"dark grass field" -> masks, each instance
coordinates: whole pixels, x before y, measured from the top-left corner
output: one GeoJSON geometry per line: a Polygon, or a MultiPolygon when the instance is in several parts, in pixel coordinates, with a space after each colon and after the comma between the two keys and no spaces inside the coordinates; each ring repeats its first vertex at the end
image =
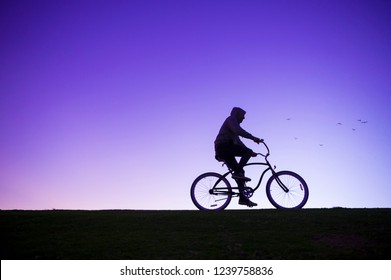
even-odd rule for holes
{"type": "Polygon", "coordinates": [[[302,260],[313,259],[325,260],[333,259],[391,259],[391,209],[339,209],[310,209],[289,211],[273,210],[256,210],[209,212],[195,211],[142,211],[118,210],[96,211],[67,211],[63,210],[43,211],[0,211],[1,239],[1,259],[59,259],[63,260],[110,259],[114,260],[131,259],[143,260],[172,259],[294,259],[302,260]]]}

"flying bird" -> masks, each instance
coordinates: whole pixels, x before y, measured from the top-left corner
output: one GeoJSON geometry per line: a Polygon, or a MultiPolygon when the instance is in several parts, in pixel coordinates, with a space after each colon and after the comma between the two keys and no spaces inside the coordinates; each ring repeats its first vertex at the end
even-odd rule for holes
{"type": "Polygon", "coordinates": [[[338,122],[337,125],[342,125],[342,123],[338,122]]]}

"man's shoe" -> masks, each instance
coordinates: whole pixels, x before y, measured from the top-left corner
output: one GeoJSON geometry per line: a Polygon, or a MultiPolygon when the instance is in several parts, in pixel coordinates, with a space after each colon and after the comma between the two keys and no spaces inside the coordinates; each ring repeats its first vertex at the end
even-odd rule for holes
{"type": "Polygon", "coordinates": [[[239,200],[239,204],[241,205],[245,205],[249,207],[252,207],[257,206],[257,203],[255,203],[251,201],[247,198],[240,198],[239,200]]]}
{"type": "Polygon", "coordinates": [[[247,177],[246,177],[241,173],[233,173],[232,176],[232,178],[237,180],[244,181],[251,181],[251,179],[247,177]]]}

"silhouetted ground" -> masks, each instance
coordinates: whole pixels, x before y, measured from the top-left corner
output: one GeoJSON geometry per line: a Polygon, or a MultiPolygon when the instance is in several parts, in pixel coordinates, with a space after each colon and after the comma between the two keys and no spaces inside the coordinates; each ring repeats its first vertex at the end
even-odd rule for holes
{"type": "Polygon", "coordinates": [[[96,211],[0,211],[1,239],[1,259],[116,259],[293,259],[391,259],[391,209],[304,209],[291,211],[271,210],[257,210],[209,212],[195,211],[136,211],[118,210],[96,211]]]}

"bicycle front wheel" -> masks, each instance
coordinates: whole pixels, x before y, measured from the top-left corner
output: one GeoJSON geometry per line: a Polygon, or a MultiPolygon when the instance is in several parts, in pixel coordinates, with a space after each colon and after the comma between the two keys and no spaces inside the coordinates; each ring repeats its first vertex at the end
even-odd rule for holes
{"type": "Polygon", "coordinates": [[[205,173],[196,178],[191,187],[191,198],[194,204],[198,209],[203,210],[222,210],[226,208],[230,202],[232,197],[232,189],[230,184],[227,179],[221,176],[220,174],[212,172],[208,172],[210,173],[205,173]],[[216,186],[217,180],[219,182],[216,186]]]}
{"type": "Polygon", "coordinates": [[[309,190],[307,185],[303,178],[299,175],[293,172],[289,171],[280,171],[273,175],[268,181],[266,187],[266,193],[269,200],[271,204],[275,207],[279,209],[299,209],[303,207],[306,203],[308,199],[309,194],[309,190]]]}

